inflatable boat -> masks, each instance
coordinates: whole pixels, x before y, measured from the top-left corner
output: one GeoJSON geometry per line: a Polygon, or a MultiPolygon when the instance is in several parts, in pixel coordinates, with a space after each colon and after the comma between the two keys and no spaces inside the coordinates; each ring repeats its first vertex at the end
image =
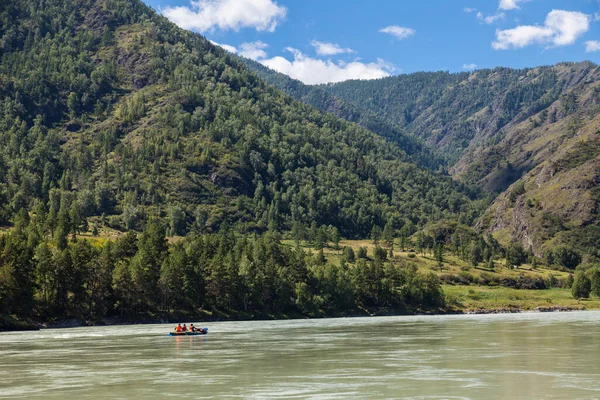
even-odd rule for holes
{"type": "Polygon", "coordinates": [[[169,336],[189,336],[206,335],[208,332],[208,328],[204,328],[200,329],[195,332],[190,331],[182,332],[171,332],[170,331],[169,336]]]}

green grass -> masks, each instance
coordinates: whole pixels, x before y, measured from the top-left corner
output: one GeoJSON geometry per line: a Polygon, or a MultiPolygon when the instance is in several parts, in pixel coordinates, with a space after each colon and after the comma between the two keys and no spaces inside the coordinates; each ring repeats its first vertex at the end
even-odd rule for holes
{"type": "MultiPolygon", "coordinates": [[[[443,285],[443,289],[447,299],[449,307],[458,310],[495,310],[510,309],[533,310],[539,307],[566,307],[576,309],[600,309],[600,299],[596,298],[578,301],[572,297],[570,289],[555,288],[543,290],[534,290],[516,289],[497,286],[485,286],[467,285],[463,286],[443,285]]],[[[534,269],[529,265],[523,265],[516,269],[506,268],[504,260],[496,260],[494,270],[490,270],[483,263],[476,267],[446,252],[442,269],[440,269],[436,260],[428,253],[424,255],[411,251],[395,251],[392,261],[399,264],[413,263],[422,274],[432,272],[438,276],[447,275],[457,275],[465,272],[478,279],[483,273],[498,280],[503,278],[540,277],[546,279],[552,274],[558,279],[566,279],[570,273],[542,267],[534,269]]],[[[375,244],[369,240],[345,240],[340,242],[340,247],[350,246],[356,252],[359,247],[366,247],[371,258],[375,244]]],[[[328,247],[323,250],[328,263],[339,263],[343,257],[342,251],[328,247]]],[[[307,251],[317,252],[309,243],[304,242],[300,245],[307,251]]],[[[282,241],[289,245],[294,245],[293,240],[282,241]]]]}
{"type": "MultiPolygon", "coordinates": [[[[458,274],[462,272],[466,272],[478,278],[482,273],[486,273],[498,278],[526,276],[540,276],[545,279],[552,275],[558,278],[567,278],[570,273],[541,267],[534,269],[530,265],[525,264],[516,269],[508,268],[505,267],[505,260],[501,259],[495,261],[495,267],[493,271],[488,269],[483,263],[476,267],[465,261],[449,253],[444,253],[444,258],[443,267],[440,269],[437,262],[431,253],[426,253],[423,255],[414,251],[404,251],[394,250],[394,256],[391,261],[399,263],[411,263],[417,266],[420,272],[432,272],[437,275],[452,274],[458,274]]],[[[347,246],[351,247],[356,254],[359,247],[366,247],[369,257],[373,257],[372,256],[375,245],[371,240],[344,240],[339,243],[342,249],[347,246]]],[[[324,254],[328,262],[335,264],[339,263],[343,257],[342,250],[336,250],[332,248],[333,244],[329,243],[330,247],[323,249],[324,254]]],[[[301,246],[305,251],[318,252],[306,242],[302,242],[301,246]]],[[[295,243],[291,240],[282,240],[283,243],[293,246],[295,243]]],[[[399,249],[399,243],[395,243],[395,249],[399,249]]]]}
{"type": "Polygon", "coordinates": [[[533,310],[539,307],[567,307],[575,309],[600,309],[600,299],[596,298],[577,300],[572,297],[570,289],[563,289],[557,288],[542,290],[526,290],[501,287],[471,286],[457,286],[443,285],[443,289],[449,306],[463,310],[491,310],[510,309],[533,310]]]}

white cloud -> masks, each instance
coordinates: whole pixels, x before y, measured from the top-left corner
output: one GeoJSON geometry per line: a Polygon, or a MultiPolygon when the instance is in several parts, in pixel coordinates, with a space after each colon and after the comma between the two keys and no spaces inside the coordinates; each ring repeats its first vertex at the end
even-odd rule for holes
{"type": "Polygon", "coordinates": [[[268,31],[273,32],[278,24],[286,17],[287,8],[278,5],[273,0],[192,0],[189,8],[185,6],[166,7],[162,13],[170,20],[182,28],[202,32],[211,31],[215,29],[238,31],[242,28],[253,28],[259,31],[268,31]]]}
{"type": "Polygon", "coordinates": [[[466,7],[462,10],[467,13],[476,12],[477,10],[476,8],[466,7]]]}
{"type": "Polygon", "coordinates": [[[380,29],[379,32],[384,33],[390,34],[400,40],[405,39],[416,34],[416,31],[413,29],[404,27],[396,26],[387,26],[387,27],[380,29]]]}
{"type": "Polygon", "coordinates": [[[500,0],[498,8],[502,10],[508,10],[519,9],[519,3],[525,2],[529,0],[500,0]]]}
{"type": "Polygon", "coordinates": [[[600,41],[592,40],[590,41],[586,41],[585,44],[586,48],[586,52],[596,52],[600,51],[600,41]]]}
{"type": "Polygon", "coordinates": [[[376,63],[363,63],[357,60],[347,63],[339,62],[335,63],[329,60],[323,60],[311,58],[296,49],[289,47],[285,49],[293,54],[294,59],[290,61],[283,57],[278,56],[273,58],[259,61],[264,65],[279,72],[301,81],[306,84],[316,84],[334,82],[338,82],[351,79],[373,79],[382,78],[390,75],[394,71],[394,67],[379,58],[376,63]]]}
{"type": "Polygon", "coordinates": [[[269,45],[261,41],[256,41],[254,42],[247,42],[240,45],[239,53],[241,56],[255,60],[266,58],[268,54],[264,51],[269,45]]]}
{"type": "Polygon", "coordinates": [[[257,60],[263,59],[267,57],[267,54],[265,50],[269,45],[261,41],[249,42],[241,43],[238,48],[230,45],[217,43],[217,42],[210,40],[210,42],[230,52],[250,59],[257,60]]]}
{"type": "Polygon", "coordinates": [[[463,64],[462,68],[465,70],[470,71],[472,71],[476,69],[477,65],[473,63],[469,64],[463,64]]]}
{"type": "Polygon", "coordinates": [[[232,53],[237,54],[237,49],[233,46],[225,44],[221,44],[211,40],[209,40],[211,43],[224,49],[232,53]]]}
{"type": "Polygon", "coordinates": [[[500,12],[496,14],[492,15],[485,16],[480,12],[478,12],[476,16],[481,21],[487,24],[491,24],[497,21],[498,20],[503,19],[505,16],[504,12],[500,12]]]}
{"type": "Polygon", "coordinates": [[[534,44],[545,45],[549,47],[563,46],[572,44],[582,35],[589,30],[590,20],[590,16],[579,12],[559,10],[553,10],[547,15],[544,26],[533,26],[529,25],[517,26],[516,28],[496,31],[496,41],[492,42],[492,47],[497,50],[504,50],[514,48],[522,48],[534,44]]]}
{"type": "Polygon", "coordinates": [[[338,82],[350,79],[375,79],[389,76],[395,69],[393,65],[379,58],[376,63],[363,63],[357,60],[348,63],[327,61],[308,57],[298,50],[287,46],[286,50],[293,54],[294,60],[290,61],[282,57],[275,57],[268,59],[265,49],[269,46],[261,41],[241,43],[239,49],[233,46],[218,43],[211,40],[213,44],[219,46],[228,51],[249,58],[253,59],[274,70],[285,74],[306,84],[316,84],[332,82],[338,82]]]}
{"type": "Polygon", "coordinates": [[[349,48],[343,48],[336,44],[328,42],[322,42],[314,40],[310,42],[312,46],[315,47],[317,54],[327,56],[340,54],[345,53],[354,53],[355,51],[349,48]]]}

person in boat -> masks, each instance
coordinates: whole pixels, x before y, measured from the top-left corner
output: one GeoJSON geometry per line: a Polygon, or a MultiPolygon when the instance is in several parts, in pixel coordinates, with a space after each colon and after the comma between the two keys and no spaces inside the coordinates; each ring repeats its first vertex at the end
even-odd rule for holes
{"type": "Polygon", "coordinates": [[[192,323],[191,325],[190,323],[190,327],[189,330],[194,333],[198,331],[197,330],[192,323]]]}
{"type": "Polygon", "coordinates": [[[183,328],[182,328],[181,324],[177,324],[179,325],[175,328],[175,332],[183,332],[183,328]]]}
{"type": "Polygon", "coordinates": [[[182,327],[182,332],[186,332],[188,330],[185,323],[184,323],[182,327]]]}

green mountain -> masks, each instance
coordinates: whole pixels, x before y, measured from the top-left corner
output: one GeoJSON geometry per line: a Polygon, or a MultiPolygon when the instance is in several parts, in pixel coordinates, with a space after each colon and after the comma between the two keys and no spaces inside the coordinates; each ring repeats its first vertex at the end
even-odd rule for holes
{"type": "Polygon", "coordinates": [[[514,126],[495,147],[474,155],[480,158],[490,157],[492,153],[503,155],[503,161],[513,168],[527,171],[520,180],[499,196],[479,222],[480,229],[492,233],[499,238],[513,238],[540,255],[545,255],[552,259],[554,252],[564,253],[564,248],[573,248],[583,253],[597,256],[600,245],[600,217],[598,213],[600,198],[600,157],[600,68],[589,64],[555,66],[555,70],[572,79],[573,83],[568,91],[548,107],[514,126]]]}
{"type": "Polygon", "coordinates": [[[401,225],[405,219],[417,225],[446,218],[472,223],[478,212],[460,186],[450,179],[418,167],[403,150],[367,130],[292,99],[257,78],[239,60],[209,43],[203,36],[181,30],[138,1],[36,1],[4,2],[0,9],[0,142],[1,222],[7,224],[20,209],[46,211],[49,227],[54,229],[61,214],[69,215],[68,231],[82,231],[90,217],[102,217],[102,221],[115,229],[138,229],[150,215],[168,220],[171,234],[183,235],[190,231],[217,231],[225,222],[240,231],[289,230],[295,222],[305,225],[334,225],[347,237],[367,236],[374,225],[382,226],[391,218],[401,225]]]}
{"type": "MultiPolygon", "coordinates": [[[[484,261],[493,272],[498,254],[517,263],[544,257],[547,263],[573,268],[581,262],[599,260],[600,221],[598,217],[600,70],[593,63],[567,64],[524,70],[496,69],[464,74],[429,73],[310,87],[221,50],[201,36],[180,29],[137,0],[28,0],[0,3],[0,245],[0,326],[8,314],[45,319],[75,317],[96,322],[105,316],[205,315],[202,310],[246,317],[261,315],[342,315],[348,311],[412,311],[444,307],[445,301],[438,276],[424,273],[409,259],[393,256],[395,236],[403,249],[429,250],[442,270],[445,252],[477,266],[484,261]],[[372,238],[376,244],[368,254],[365,246],[339,248],[341,238],[372,238]],[[294,239],[295,247],[281,244],[282,236],[294,239]],[[302,250],[308,240],[317,253],[302,250]],[[496,201],[480,198],[481,190],[496,201]]],[[[470,282],[465,274],[445,277],[448,282],[470,282]]]]}
{"type": "Polygon", "coordinates": [[[257,77],[238,58],[224,52],[199,35],[178,28],[138,0],[25,0],[0,3],[0,220],[0,328],[15,315],[43,319],[75,317],[93,322],[115,315],[134,317],[227,315],[250,316],[341,314],[364,310],[412,310],[445,306],[439,278],[418,272],[416,266],[390,262],[388,251],[378,245],[368,257],[363,247],[356,256],[350,247],[330,265],[321,249],[331,242],[338,253],[340,238],[382,237],[389,244],[400,229],[405,241],[416,229],[436,220],[471,225],[483,210],[484,201],[470,199],[470,192],[449,177],[420,166],[396,144],[364,128],[293,99],[257,77]],[[318,254],[306,253],[299,244],[309,238],[318,254]],[[299,243],[295,248],[281,243],[282,233],[299,243]]]}
{"type": "MultiPolygon", "coordinates": [[[[419,137],[448,160],[448,170],[455,179],[478,186],[483,192],[498,198],[476,225],[480,232],[492,234],[505,245],[516,242],[540,256],[552,253],[555,248],[573,248],[584,254],[595,255],[600,244],[600,219],[597,214],[598,195],[596,174],[598,127],[600,68],[591,62],[558,64],[554,66],[520,70],[501,68],[456,74],[442,73],[417,73],[367,81],[348,81],[335,84],[307,86],[248,63],[270,82],[301,100],[349,120],[364,115],[381,126],[394,126],[396,131],[379,131],[366,123],[362,125],[394,142],[394,135],[400,139],[396,142],[401,147],[405,137],[419,137]],[[342,104],[346,112],[336,110],[330,104],[342,104]]],[[[424,154],[420,149],[413,154],[424,154]]]]}
{"type": "Polygon", "coordinates": [[[307,104],[351,122],[354,122],[395,144],[402,150],[408,154],[410,158],[421,166],[434,170],[444,169],[446,162],[442,154],[426,144],[419,138],[411,134],[390,119],[380,117],[372,111],[365,108],[360,105],[354,105],[331,94],[321,86],[311,85],[306,85],[299,81],[272,70],[255,61],[241,57],[241,59],[257,76],[293,97],[307,104]]]}
{"type": "MultiPolygon", "coordinates": [[[[334,95],[354,105],[360,105],[388,121],[395,123],[444,153],[450,161],[450,174],[465,181],[476,183],[489,192],[499,193],[536,165],[530,154],[525,153],[515,157],[514,151],[507,149],[509,139],[517,129],[523,130],[523,121],[535,125],[532,118],[538,114],[555,121],[571,114],[577,107],[574,96],[577,91],[595,81],[596,65],[589,63],[570,64],[566,63],[554,66],[519,70],[500,68],[489,70],[479,70],[472,73],[451,74],[443,72],[410,74],[370,81],[348,81],[321,87],[334,95]],[[557,100],[564,106],[560,109],[552,108],[557,100]]],[[[514,141],[509,145],[514,148],[514,141]]]]}
{"type": "Polygon", "coordinates": [[[324,87],[331,93],[354,104],[363,103],[368,110],[381,110],[380,115],[399,124],[456,160],[449,170],[455,178],[476,184],[487,193],[502,193],[476,226],[483,232],[492,233],[505,244],[515,241],[540,256],[551,255],[558,248],[575,248],[581,253],[595,255],[600,244],[600,219],[597,212],[599,200],[597,169],[600,98],[600,66],[587,62],[519,70],[500,68],[464,74],[416,74],[373,81],[344,82],[324,87]]]}

